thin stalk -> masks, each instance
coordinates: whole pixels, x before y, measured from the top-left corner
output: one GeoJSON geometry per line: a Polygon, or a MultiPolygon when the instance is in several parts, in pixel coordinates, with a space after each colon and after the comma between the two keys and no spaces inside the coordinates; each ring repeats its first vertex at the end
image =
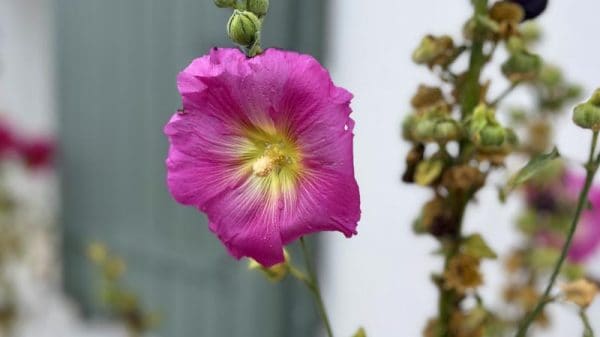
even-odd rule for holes
{"type": "Polygon", "coordinates": [[[595,335],[586,312],[584,311],[586,310],[581,310],[579,314],[581,319],[584,326],[584,332],[583,336],[586,337],[594,337],[595,335]]]}
{"type": "Polygon", "coordinates": [[[513,90],[517,88],[520,83],[521,82],[513,82],[510,86],[505,89],[499,96],[490,103],[492,107],[493,106],[496,106],[511,93],[512,93],[513,90]]]}
{"type": "Polygon", "coordinates": [[[549,295],[555,284],[562,267],[565,261],[572,243],[575,232],[583,211],[586,207],[588,202],[588,195],[600,163],[600,155],[594,161],[598,138],[598,132],[593,132],[592,143],[590,147],[590,153],[586,168],[587,173],[585,183],[583,189],[580,194],[575,214],[570,227],[565,244],[562,249],[560,257],[555,265],[548,284],[542,296],[535,307],[524,319],[519,328],[516,335],[518,337],[525,337],[529,328],[535,319],[542,311],[548,302],[549,295]]]}
{"type": "Polygon", "coordinates": [[[312,262],[311,256],[308,248],[304,238],[300,238],[300,243],[304,258],[308,275],[308,279],[305,283],[313,295],[319,314],[329,337],[334,337],[331,327],[330,321],[325,308],[321,293],[318,279],[316,274],[316,270],[312,262]]]}

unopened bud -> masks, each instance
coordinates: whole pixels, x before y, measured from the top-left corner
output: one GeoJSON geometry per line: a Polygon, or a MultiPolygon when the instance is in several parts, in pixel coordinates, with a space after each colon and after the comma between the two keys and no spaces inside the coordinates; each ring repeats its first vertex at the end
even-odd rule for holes
{"type": "Polygon", "coordinates": [[[248,10],[252,12],[258,16],[261,17],[267,14],[269,7],[269,0],[247,0],[247,10],[248,10]]]}
{"type": "Polygon", "coordinates": [[[438,122],[435,126],[434,132],[433,136],[435,140],[441,143],[446,143],[446,142],[460,139],[462,134],[461,129],[459,123],[451,119],[443,120],[438,122]]]}
{"type": "Polygon", "coordinates": [[[257,40],[261,27],[260,19],[253,13],[249,11],[241,11],[235,10],[228,23],[227,29],[229,37],[235,43],[247,47],[251,47],[257,40]]]}
{"type": "Polygon", "coordinates": [[[435,130],[436,125],[436,121],[429,119],[421,119],[416,123],[415,128],[413,134],[416,139],[420,141],[429,141],[433,138],[435,130]]]}
{"type": "Polygon", "coordinates": [[[586,102],[575,107],[573,115],[573,119],[574,123],[581,127],[585,129],[591,129],[595,131],[600,131],[600,107],[596,106],[589,102],[586,102]]]}
{"type": "Polygon", "coordinates": [[[512,54],[510,58],[502,65],[502,72],[508,79],[514,82],[529,80],[536,78],[540,71],[542,64],[541,58],[536,55],[523,51],[512,54]]]}
{"type": "Polygon", "coordinates": [[[481,130],[480,137],[480,144],[485,147],[494,146],[501,146],[504,142],[506,138],[506,131],[502,126],[498,125],[488,125],[481,130]]]}
{"type": "Polygon", "coordinates": [[[217,7],[224,8],[232,8],[235,6],[236,2],[236,0],[214,0],[214,2],[217,7]]]}

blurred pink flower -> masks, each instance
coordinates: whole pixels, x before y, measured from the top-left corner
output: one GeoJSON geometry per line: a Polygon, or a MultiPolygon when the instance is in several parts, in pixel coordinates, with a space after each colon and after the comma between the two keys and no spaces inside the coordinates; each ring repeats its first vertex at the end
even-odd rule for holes
{"type": "Polygon", "coordinates": [[[258,56],[249,59],[237,49],[213,49],[210,54],[195,60],[178,76],[178,86],[183,102],[183,110],[173,116],[165,128],[170,144],[167,161],[167,181],[170,192],[178,202],[196,207],[207,214],[210,228],[236,258],[250,257],[267,267],[284,261],[283,246],[306,234],[321,231],[339,231],[348,237],[354,235],[360,215],[360,205],[358,187],[354,177],[353,158],[353,120],[349,118],[352,94],[333,84],[329,74],[313,57],[292,52],[270,49],[258,56]]]}
{"type": "Polygon", "coordinates": [[[17,143],[17,148],[24,161],[28,167],[36,169],[41,168],[47,168],[52,166],[54,154],[55,154],[55,144],[53,140],[48,138],[38,138],[34,139],[30,139],[22,140],[17,143]]]}
{"type": "MultiPolygon", "coordinates": [[[[600,246],[600,185],[594,185],[591,190],[589,196],[590,208],[586,209],[583,213],[569,253],[569,259],[574,262],[583,262],[592,255],[593,255],[600,246]]],[[[576,200],[585,182],[585,177],[577,174],[571,171],[567,171],[563,177],[563,181],[566,187],[566,193],[569,198],[576,200]]]]}

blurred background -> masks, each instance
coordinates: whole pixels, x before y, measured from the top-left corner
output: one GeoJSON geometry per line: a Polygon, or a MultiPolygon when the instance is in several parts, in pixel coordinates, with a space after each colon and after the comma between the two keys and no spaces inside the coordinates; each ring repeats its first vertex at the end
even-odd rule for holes
{"type": "MultiPolygon", "coordinates": [[[[291,280],[279,285],[268,284],[260,274],[247,272],[245,263],[234,262],[207,229],[205,219],[192,209],[179,206],[169,197],[164,184],[164,161],[167,144],[161,128],[180,104],[174,81],[179,70],[213,46],[230,46],[224,33],[228,12],[215,8],[211,0],[0,0],[0,120],[25,139],[46,139],[53,134],[57,151],[54,169],[18,164],[1,165],[5,189],[18,203],[10,222],[27,230],[17,264],[11,263],[10,272],[18,289],[12,289],[16,336],[46,337],[126,336],[125,328],[138,324],[156,325],[151,335],[170,337],[197,336],[303,337],[319,335],[310,297],[291,280]],[[107,279],[103,262],[109,254],[115,256],[110,266],[117,276],[107,279]],[[102,242],[95,246],[96,266],[87,256],[91,242],[102,242]],[[108,321],[110,312],[124,307],[135,310],[117,310],[117,321],[108,321]],[[107,309],[107,293],[118,298],[107,309]]],[[[432,239],[414,237],[410,225],[429,194],[421,189],[399,183],[407,146],[400,138],[399,127],[417,84],[433,80],[428,72],[411,64],[410,54],[425,33],[460,35],[460,27],[469,14],[469,1],[426,0],[420,1],[388,0],[274,0],[265,29],[264,44],[315,54],[328,66],[336,83],[350,89],[356,96],[353,105],[356,128],[355,163],[362,196],[363,213],[358,236],[349,241],[336,234],[324,234],[320,243],[320,267],[334,328],[340,336],[349,336],[362,324],[372,336],[420,336],[426,319],[435,312],[436,292],[429,279],[431,271],[439,269],[441,261],[429,254],[436,248],[432,239]]],[[[600,49],[597,44],[599,1],[580,0],[576,3],[554,0],[540,22],[546,33],[540,54],[563,67],[571,80],[583,84],[586,95],[600,85],[600,49]]],[[[512,225],[519,200],[499,205],[494,188],[482,192],[480,205],[468,210],[468,229],[479,229],[498,252],[506,252],[517,237],[512,225]]],[[[584,159],[587,140],[566,118],[557,136],[561,151],[570,157],[584,159]]],[[[483,295],[492,303],[501,301],[497,290],[504,281],[499,263],[486,263],[487,288],[483,295]]],[[[561,318],[545,336],[564,337],[581,328],[574,313],[558,309],[561,318]]],[[[592,324],[600,328],[600,304],[591,309],[592,324]]],[[[517,92],[511,100],[527,103],[527,92],[517,92]]],[[[600,254],[589,265],[600,276],[600,254]]]]}

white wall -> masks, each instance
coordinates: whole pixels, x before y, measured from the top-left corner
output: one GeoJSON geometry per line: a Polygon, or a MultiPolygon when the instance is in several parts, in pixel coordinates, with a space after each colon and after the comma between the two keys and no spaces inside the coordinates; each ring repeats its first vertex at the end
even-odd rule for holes
{"type": "MultiPolygon", "coordinates": [[[[458,36],[460,26],[469,14],[469,1],[427,0],[416,1],[398,0],[361,1],[357,0],[333,0],[329,23],[330,55],[329,64],[336,82],[349,88],[356,96],[353,105],[356,122],[356,140],[355,159],[358,178],[361,187],[363,215],[357,238],[346,240],[337,235],[327,235],[328,258],[323,268],[326,298],[337,335],[350,336],[360,324],[367,328],[369,336],[419,337],[426,320],[435,313],[436,292],[429,280],[430,272],[440,270],[440,260],[429,255],[437,247],[432,239],[413,236],[411,223],[428,195],[424,190],[399,183],[404,157],[409,148],[399,137],[400,122],[409,109],[408,102],[419,82],[435,83],[426,70],[411,63],[410,54],[424,33],[451,33],[458,36]]],[[[563,66],[572,78],[585,85],[588,90],[600,85],[600,46],[598,42],[600,3],[596,0],[551,1],[551,6],[541,21],[547,32],[547,39],[540,49],[543,56],[563,66]]],[[[518,206],[514,201],[507,206],[500,205],[493,190],[482,192],[480,206],[469,208],[467,231],[481,231],[497,250],[505,252],[516,238],[511,221],[518,206]]],[[[570,157],[583,158],[589,141],[587,135],[565,120],[560,130],[559,143],[561,150],[570,157]]],[[[543,335],[560,337],[580,335],[581,327],[573,311],[560,310],[560,321],[555,320],[555,332],[543,335]]],[[[485,264],[488,286],[483,295],[492,303],[499,303],[496,291],[503,280],[497,261],[485,264]]],[[[596,329],[600,332],[600,303],[596,303],[591,312],[596,329]]],[[[600,255],[591,267],[600,273],[600,255]]],[[[503,90],[501,81],[493,90],[503,90]]]]}
{"type": "Polygon", "coordinates": [[[0,117],[7,117],[16,125],[32,133],[44,133],[54,126],[54,113],[55,103],[53,87],[54,70],[53,45],[53,36],[51,30],[51,10],[52,0],[0,0],[0,117]]]}

